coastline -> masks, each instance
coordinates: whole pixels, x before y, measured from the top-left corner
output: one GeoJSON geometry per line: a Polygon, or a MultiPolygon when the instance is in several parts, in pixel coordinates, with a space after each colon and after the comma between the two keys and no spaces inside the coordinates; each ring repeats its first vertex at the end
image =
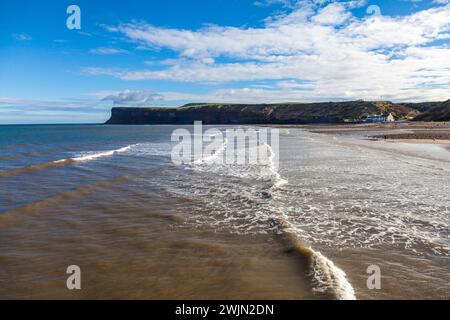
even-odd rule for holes
{"type": "Polygon", "coordinates": [[[314,125],[277,125],[272,127],[283,128],[299,128],[314,133],[333,135],[376,141],[385,141],[391,143],[422,144],[435,145],[439,145],[450,151],[450,122],[396,122],[392,123],[334,124],[314,125]]]}

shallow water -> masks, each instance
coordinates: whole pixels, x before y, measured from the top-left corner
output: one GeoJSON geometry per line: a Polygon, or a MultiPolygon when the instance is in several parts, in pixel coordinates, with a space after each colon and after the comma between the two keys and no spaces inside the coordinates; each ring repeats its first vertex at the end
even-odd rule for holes
{"type": "Polygon", "coordinates": [[[450,152],[434,148],[429,154],[421,147],[416,150],[354,139],[315,134],[296,129],[280,130],[279,171],[272,165],[219,165],[208,158],[190,165],[175,166],[170,159],[172,126],[71,126],[0,126],[0,298],[48,298],[201,299],[205,298],[280,299],[356,298],[360,299],[449,298],[450,288],[449,252],[450,178],[450,152]],[[66,267],[75,264],[82,269],[82,291],[69,291],[66,287],[66,267]],[[382,269],[382,290],[367,290],[367,266],[376,264],[382,269]]]}

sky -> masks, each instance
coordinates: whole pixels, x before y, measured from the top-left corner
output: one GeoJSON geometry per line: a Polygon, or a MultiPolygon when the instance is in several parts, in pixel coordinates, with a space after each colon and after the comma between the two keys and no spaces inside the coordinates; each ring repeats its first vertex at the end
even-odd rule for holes
{"type": "Polygon", "coordinates": [[[450,99],[450,0],[167,0],[161,1],[129,0],[125,1],[87,0],[56,1],[2,0],[0,4],[0,124],[33,123],[100,123],[109,118],[111,106],[177,106],[192,102],[255,103],[367,100],[388,100],[396,102],[441,101],[450,99]],[[73,23],[72,11],[66,13],[70,4],[80,8],[80,29],[68,29],[67,20],[73,23]]]}

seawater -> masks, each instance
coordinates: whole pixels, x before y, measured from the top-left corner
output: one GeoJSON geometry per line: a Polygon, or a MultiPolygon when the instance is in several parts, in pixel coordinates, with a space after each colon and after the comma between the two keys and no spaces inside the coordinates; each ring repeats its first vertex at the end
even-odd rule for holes
{"type": "MultiPolygon", "coordinates": [[[[372,142],[316,134],[297,129],[280,129],[279,164],[251,165],[226,164],[216,161],[229,147],[226,138],[215,154],[190,164],[176,165],[171,162],[171,134],[178,126],[43,125],[39,126],[0,126],[0,298],[123,298],[150,299],[205,298],[304,299],[449,298],[450,273],[448,267],[450,247],[449,237],[450,191],[448,150],[438,150],[439,156],[431,159],[402,147],[380,146],[372,142]],[[65,267],[77,264],[83,271],[83,291],[70,293],[65,286],[65,267]],[[381,290],[368,290],[366,267],[379,264],[383,276],[381,290]]],[[[223,131],[232,127],[217,127],[223,131]]]]}

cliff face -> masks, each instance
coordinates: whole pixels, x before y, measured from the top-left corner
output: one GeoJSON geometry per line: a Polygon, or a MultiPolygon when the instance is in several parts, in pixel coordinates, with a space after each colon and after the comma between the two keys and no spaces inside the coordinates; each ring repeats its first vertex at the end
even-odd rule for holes
{"type": "Polygon", "coordinates": [[[175,124],[177,116],[177,109],[173,108],[129,108],[122,107],[118,108],[112,108],[111,118],[105,124],[175,124]]]}
{"type": "Polygon", "coordinates": [[[373,114],[387,114],[392,113],[397,117],[415,116],[420,112],[408,106],[381,101],[377,102],[351,101],[345,102],[311,103],[301,104],[297,103],[275,104],[190,104],[177,108],[113,108],[111,118],[105,123],[110,124],[191,124],[195,121],[201,121],[205,124],[294,124],[319,123],[339,123],[348,120],[355,120],[373,114]]]}
{"type": "Polygon", "coordinates": [[[437,104],[433,104],[428,108],[421,114],[417,116],[414,120],[421,121],[450,121],[450,100],[437,104]]]}

